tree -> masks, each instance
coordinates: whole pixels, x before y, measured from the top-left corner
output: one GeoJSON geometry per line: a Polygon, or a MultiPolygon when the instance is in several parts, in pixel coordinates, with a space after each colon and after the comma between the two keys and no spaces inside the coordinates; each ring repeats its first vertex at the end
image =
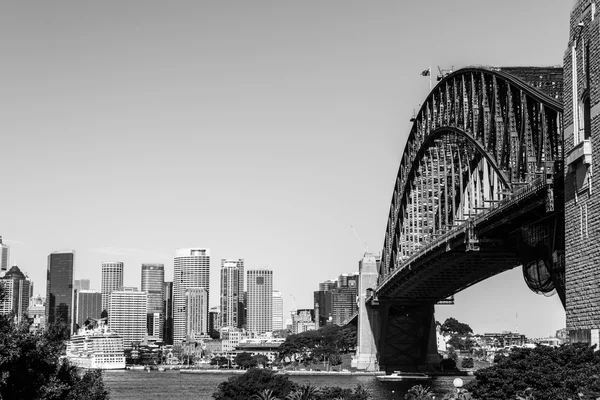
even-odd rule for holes
{"type": "Polygon", "coordinates": [[[533,349],[515,349],[508,355],[501,358],[491,367],[475,372],[476,379],[467,386],[476,399],[496,400],[514,398],[525,393],[536,399],[554,399],[558,400],[575,399],[595,399],[600,396],[600,354],[585,344],[573,344],[554,348],[543,346],[539,346],[533,349]]]}
{"type": "MultiPolygon", "coordinates": [[[[48,400],[61,399],[72,400],[76,399],[91,400],[103,400],[108,399],[108,393],[104,388],[101,373],[87,370],[81,377],[77,372],[77,368],[69,363],[66,359],[61,360],[60,357],[65,348],[65,342],[68,332],[66,325],[56,324],[51,324],[45,332],[30,332],[28,323],[15,324],[12,318],[5,316],[0,316],[0,382],[0,398],[4,400],[21,399],[43,399],[48,400]]],[[[0,301],[5,296],[0,284],[0,301]]]]}
{"type": "Polygon", "coordinates": [[[243,353],[238,353],[234,359],[235,364],[239,367],[244,369],[248,369],[249,368],[254,367],[257,365],[251,354],[246,352],[241,352],[243,353]]]}
{"type": "Polygon", "coordinates": [[[261,366],[261,364],[264,367],[268,366],[269,360],[264,354],[258,354],[253,356],[252,357],[252,362],[253,362],[255,366],[261,366]]]}
{"type": "Polygon", "coordinates": [[[454,318],[450,317],[451,318],[447,318],[440,328],[440,332],[443,334],[447,334],[453,336],[457,335],[462,336],[466,336],[473,333],[471,327],[467,324],[460,322],[454,318]]]}
{"type": "Polygon", "coordinates": [[[220,367],[223,366],[227,366],[229,361],[226,357],[220,356],[216,356],[211,359],[211,365],[216,365],[220,367]]]}
{"type": "Polygon", "coordinates": [[[282,399],[286,397],[297,386],[285,375],[276,375],[272,370],[252,368],[242,375],[229,378],[228,380],[219,384],[217,392],[213,393],[214,400],[247,400],[265,390],[271,390],[271,394],[276,397],[282,399]]]}

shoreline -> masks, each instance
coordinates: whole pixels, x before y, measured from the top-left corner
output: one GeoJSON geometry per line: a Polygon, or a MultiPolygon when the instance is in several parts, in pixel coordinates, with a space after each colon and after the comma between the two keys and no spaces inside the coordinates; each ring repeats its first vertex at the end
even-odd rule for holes
{"type": "MultiPolygon", "coordinates": [[[[385,375],[384,371],[363,372],[341,371],[304,371],[282,370],[273,370],[276,374],[298,376],[372,376],[385,375]]],[[[179,372],[185,374],[244,374],[247,370],[235,370],[213,369],[180,369],[179,372]]]]}

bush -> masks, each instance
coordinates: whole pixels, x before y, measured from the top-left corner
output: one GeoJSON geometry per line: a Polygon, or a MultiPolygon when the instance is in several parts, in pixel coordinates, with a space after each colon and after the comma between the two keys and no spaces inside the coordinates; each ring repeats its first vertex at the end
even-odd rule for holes
{"type": "Polygon", "coordinates": [[[551,399],[555,400],[578,399],[595,399],[600,396],[600,352],[594,352],[593,348],[583,344],[573,344],[554,348],[543,346],[539,346],[534,349],[515,349],[508,356],[499,358],[496,364],[488,368],[475,372],[476,379],[467,386],[476,399],[497,400],[513,399],[518,395],[525,393],[536,399],[551,399]]]}
{"type": "Polygon", "coordinates": [[[213,398],[217,400],[247,400],[265,390],[271,390],[273,396],[282,399],[286,397],[289,393],[297,388],[296,384],[289,380],[286,375],[276,375],[272,370],[252,368],[242,375],[229,378],[228,380],[219,384],[217,392],[213,393],[213,398]]]}
{"type": "Polygon", "coordinates": [[[474,367],[474,363],[473,358],[469,358],[471,357],[467,358],[464,358],[462,361],[462,368],[472,368],[474,367]]]}

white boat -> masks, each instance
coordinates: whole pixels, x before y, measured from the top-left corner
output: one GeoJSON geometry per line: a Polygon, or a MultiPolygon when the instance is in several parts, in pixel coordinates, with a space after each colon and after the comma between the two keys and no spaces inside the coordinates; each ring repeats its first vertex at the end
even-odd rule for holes
{"type": "Polygon", "coordinates": [[[123,345],[123,338],[117,334],[109,330],[105,324],[93,329],[80,329],[77,334],[72,336],[70,341],[67,344],[67,358],[74,364],[81,368],[88,369],[125,369],[125,359],[123,345]]]}
{"type": "Polygon", "coordinates": [[[380,381],[400,381],[421,380],[427,380],[431,377],[423,373],[415,372],[409,372],[395,371],[389,375],[379,375],[375,377],[380,381]]]}

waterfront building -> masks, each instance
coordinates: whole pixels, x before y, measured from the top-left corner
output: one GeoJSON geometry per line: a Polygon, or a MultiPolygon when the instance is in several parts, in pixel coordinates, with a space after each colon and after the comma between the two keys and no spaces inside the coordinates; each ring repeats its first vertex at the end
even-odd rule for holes
{"type": "Polygon", "coordinates": [[[74,289],[78,291],[85,290],[90,290],[90,280],[88,279],[81,279],[77,280],[74,280],[74,289]]]}
{"type": "MultiPolygon", "coordinates": [[[[185,291],[191,288],[205,288],[208,294],[210,291],[209,279],[210,263],[210,250],[206,248],[183,248],[176,250],[174,262],[173,301],[173,338],[174,344],[180,344],[185,337],[188,330],[186,325],[187,319],[185,291]]],[[[205,316],[208,318],[208,308],[205,316]]]]}
{"type": "Polygon", "coordinates": [[[220,311],[221,321],[220,325],[223,327],[243,327],[243,318],[244,306],[243,302],[244,282],[244,259],[233,260],[221,259],[220,311]]]}
{"type": "Polygon", "coordinates": [[[30,294],[30,287],[31,283],[29,279],[23,274],[16,264],[8,270],[2,278],[0,278],[0,283],[4,290],[5,297],[0,303],[0,314],[5,315],[14,314],[15,321],[20,323],[28,313],[30,294]]]}
{"type": "Polygon", "coordinates": [[[198,288],[190,288],[186,289],[185,294],[186,320],[186,338],[197,339],[207,337],[209,333],[208,328],[208,292],[205,288],[202,287],[198,288]]]}
{"type": "Polygon", "coordinates": [[[79,290],[77,293],[77,312],[76,323],[80,328],[84,326],[85,321],[89,319],[93,319],[97,320],[101,318],[101,314],[102,310],[101,306],[102,298],[101,292],[94,290],[79,290]]]}
{"type": "Polygon", "coordinates": [[[272,329],[273,331],[280,330],[284,329],[283,312],[283,299],[282,295],[280,291],[273,291],[272,297],[273,301],[272,310],[272,318],[273,316],[272,329]]]}
{"type": "Polygon", "coordinates": [[[147,296],[145,292],[139,291],[134,287],[124,287],[119,290],[113,290],[110,295],[109,300],[109,326],[111,330],[123,337],[124,348],[130,348],[144,339],[147,333],[147,296]]]}
{"type": "Polygon", "coordinates": [[[102,310],[108,310],[110,295],[114,290],[120,290],[123,286],[123,272],[124,266],[123,262],[115,261],[110,262],[102,262],[101,267],[101,278],[102,310]]]}
{"type": "Polygon", "coordinates": [[[8,265],[10,260],[9,257],[9,246],[8,246],[2,242],[2,236],[0,236],[0,274],[8,270],[8,265]]]}
{"type": "Polygon", "coordinates": [[[57,251],[52,253],[48,256],[47,273],[46,308],[46,324],[62,322],[68,326],[71,334],[73,331],[74,319],[75,315],[73,310],[75,303],[75,299],[73,286],[74,266],[74,260],[75,252],[71,250],[67,251],[57,251]]]}
{"type": "Polygon", "coordinates": [[[45,328],[45,298],[38,294],[37,296],[33,296],[30,298],[28,310],[28,318],[31,320],[30,331],[35,331],[40,330],[45,328]]]}
{"type": "Polygon", "coordinates": [[[141,290],[146,292],[148,300],[147,314],[147,323],[148,335],[163,340],[164,310],[164,292],[165,288],[164,281],[164,264],[142,264],[141,269],[141,290]]]}
{"type": "Polygon", "coordinates": [[[316,328],[314,320],[314,309],[299,309],[291,313],[292,319],[292,334],[297,334],[305,332],[311,330],[315,330],[316,328]]]}
{"type": "Polygon", "coordinates": [[[272,296],[273,288],[273,271],[262,267],[262,269],[248,270],[247,279],[247,322],[248,330],[255,334],[260,334],[272,331],[272,318],[273,300],[272,296]]]}
{"type": "Polygon", "coordinates": [[[164,282],[164,290],[163,313],[164,317],[163,336],[163,340],[166,344],[173,345],[173,282],[164,282]]]}

